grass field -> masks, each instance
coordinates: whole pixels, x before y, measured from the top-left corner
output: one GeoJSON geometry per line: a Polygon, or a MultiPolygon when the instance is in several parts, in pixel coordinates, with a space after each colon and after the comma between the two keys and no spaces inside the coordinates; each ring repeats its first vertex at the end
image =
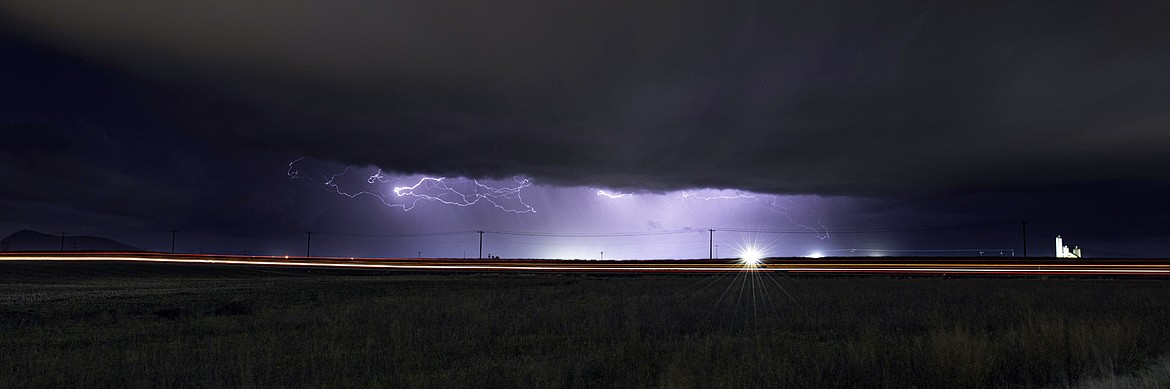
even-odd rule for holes
{"type": "Polygon", "coordinates": [[[75,263],[9,263],[0,264],[0,383],[5,387],[354,387],[744,387],[1039,387],[1072,385],[1147,371],[1170,355],[1170,280],[868,278],[790,277],[760,274],[611,276],[536,274],[432,274],[165,264],[75,263]]]}

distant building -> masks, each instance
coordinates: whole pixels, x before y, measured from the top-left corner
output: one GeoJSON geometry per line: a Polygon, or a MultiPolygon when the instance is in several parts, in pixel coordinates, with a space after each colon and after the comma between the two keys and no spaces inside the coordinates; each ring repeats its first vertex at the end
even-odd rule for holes
{"type": "Polygon", "coordinates": [[[1068,246],[1063,244],[1062,237],[1058,235],[1055,240],[1056,252],[1056,258],[1082,258],[1080,247],[1074,247],[1071,251],[1068,246]]]}

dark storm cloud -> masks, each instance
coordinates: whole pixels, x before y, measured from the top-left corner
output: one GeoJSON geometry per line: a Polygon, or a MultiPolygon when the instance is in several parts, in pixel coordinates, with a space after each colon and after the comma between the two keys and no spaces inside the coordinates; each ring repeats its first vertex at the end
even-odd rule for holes
{"type": "Polygon", "coordinates": [[[15,1],[2,7],[3,22],[15,31],[139,75],[154,85],[159,106],[208,138],[402,172],[491,177],[526,174],[544,183],[658,190],[700,187],[728,187],[764,192],[864,196],[931,196],[965,192],[1045,194],[1082,191],[1110,183],[1165,193],[1170,161],[1170,38],[1162,21],[1167,5],[1137,2],[1081,5],[1033,2],[978,3],[864,2],[659,3],[617,2],[287,2],[265,1],[141,2],[15,1]]]}
{"type": "MultiPolygon", "coordinates": [[[[175,144],[171,142],[133,138],[124,130],[110,131],[96,124],[83,122],[70,124],[28,124],[0,125],[4,140],[0,145],[0,168],[6,175],[0,182],[0,225],[6,228],[60,228],[70,232],[114,230],[123,232],[148,230],[159,231],[175,228],[209,231],[232,231],[240,224],[246,224],[244,230],[260,228],[265,231],[277,231],[297,215],[278,216],[294,208],[282,203],[289,200],[275,193],[281,180],[256,177],[250,172],[234,172],[231,163],[242,159],[228,157],[195,143],[175,144]],[[258,183],[269,183],[271,187],[252,187],[258,183]]],[[[259,170],[263,166],[245,158],[247,170],[259,170]]]]}
{"type": "Polygon", "coordinates": [[[70,234],[135,234],[136,245],[147,243],[139,238],[177,228],[183,231],[261,231],[302,230],[316,212],[302,211],[305,200],[280,189],[287,180],[269,173],[288,161],[212,146],[156,119],[135,93],[115,72],[0,34],[0,139],[0,235],[27,228],[50,232],[64,231],[70,234]]]}

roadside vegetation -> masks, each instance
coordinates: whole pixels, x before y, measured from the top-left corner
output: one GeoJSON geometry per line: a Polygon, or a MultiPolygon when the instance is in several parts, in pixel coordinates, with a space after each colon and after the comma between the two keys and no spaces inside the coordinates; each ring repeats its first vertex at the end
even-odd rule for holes
{"type": "Polygon", "coordinates": [[[9,387],[388,387],[1060,387],[1147,371],[1170,352],[1170,301],[1165,280],[808,277],[792,278],[776,274],[671,275],[443,274],[273,269],[237,266],[95,263],[0,263],[0,386],[9,387]]]}

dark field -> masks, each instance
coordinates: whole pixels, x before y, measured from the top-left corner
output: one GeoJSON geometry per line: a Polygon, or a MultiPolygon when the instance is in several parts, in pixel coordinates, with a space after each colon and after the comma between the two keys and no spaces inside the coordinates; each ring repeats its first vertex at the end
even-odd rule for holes
{"type": "Polygon", "coordinates": [[[1139,372],[1170,352],[1170,280],[865,278],[789,277],[777,274],[604,276],[539,274],[437,274],[291,269],[213,265],[6,262],[0,265],[0,386],[9,387],[353,387],[610,387],[1002,387],[1064,386],[1103,376],[1139,372]]]}

